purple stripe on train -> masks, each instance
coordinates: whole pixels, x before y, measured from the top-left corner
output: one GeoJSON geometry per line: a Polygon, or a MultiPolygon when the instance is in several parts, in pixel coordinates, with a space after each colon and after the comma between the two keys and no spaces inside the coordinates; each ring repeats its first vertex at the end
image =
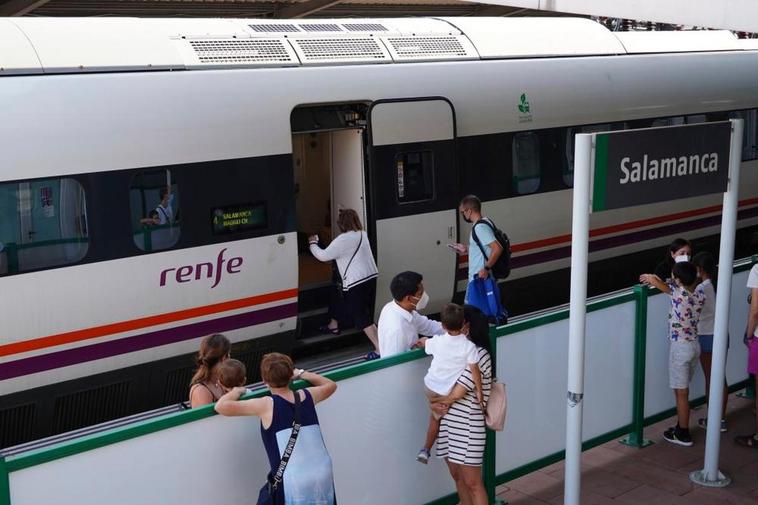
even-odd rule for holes
{"type": "Polygon", "coordinates": [[[166,329],[120,339],[41,355],[0,364],[0,380],[3,380],[82,363],[197,338],[209,334],[233,330],[297,316],[297,302],[283,305],[166,329]]]}
{"type": "MultiPolygon", "coordinates": [[[[594,252],[670,235],[678,234],[696,229],[720,225],[721,219],[720,215],[678,223],[622,235],[593,240],[589,243],[589,251],[594,252]]],[[[519,268],[570,257],[571,253],[570,245],[544,251],[515,257],[511,259],[512,268],[519,268]]],[[[758,207],[738,211],[738,219],[746,219],[758,216],[758,207]]],[[[467,270],[463,268],[458,271],[457,280],[466,280],[467,270]]]]}

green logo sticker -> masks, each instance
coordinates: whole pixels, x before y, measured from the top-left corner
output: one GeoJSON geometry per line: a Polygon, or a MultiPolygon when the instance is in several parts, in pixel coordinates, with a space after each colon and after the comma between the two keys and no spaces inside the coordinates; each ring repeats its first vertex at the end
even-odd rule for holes
{"type": "Polygon", "coordinates": [[[530,112],[530,104],[527,98],[527,97],[526,93],[523,93],[520,97],[520,101],[518,105],[518,107],[519,111],[523,114],[529,114],[530,112]]]}

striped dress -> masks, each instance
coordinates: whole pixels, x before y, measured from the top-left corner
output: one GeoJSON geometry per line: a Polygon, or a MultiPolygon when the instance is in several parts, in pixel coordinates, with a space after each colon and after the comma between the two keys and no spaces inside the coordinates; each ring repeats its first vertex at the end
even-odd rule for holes
{"type": "MultiPolygon", "coordinates": [[[[470,371],[467,367],[457,382],[464,386],[468,391],[465,397],[451,405],[446,415],[441,419],[439,433],[437,441],[437,457],[446,459],[452,463],[470,466],[481,466],[485,447],[485,422],[484,415],[477,401],[475,388],[470,371]]],[[[478,354],[478,364],[481,371],[484,400],[488,402],[492,380],[492,367],[490,355],[484,348],[477,348],[478,354]]]]}

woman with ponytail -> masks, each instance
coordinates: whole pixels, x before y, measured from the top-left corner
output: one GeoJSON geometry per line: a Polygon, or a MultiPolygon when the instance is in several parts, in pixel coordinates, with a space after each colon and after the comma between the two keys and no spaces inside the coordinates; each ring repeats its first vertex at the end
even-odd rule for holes
{"type": "Polygon", "coordinates": [[[231,346],[230,342],[223,334],[213,334],[202,339],[196,361],[197,369],[190,383],[189,399],[192,408],[216,402],[224,393],[218,381],[218,368],[222,362],[229,358],[231,346]]]}

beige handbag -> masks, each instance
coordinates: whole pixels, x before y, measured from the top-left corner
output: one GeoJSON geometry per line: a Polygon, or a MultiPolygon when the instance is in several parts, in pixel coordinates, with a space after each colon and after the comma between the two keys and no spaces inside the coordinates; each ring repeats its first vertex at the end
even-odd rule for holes
{"type": "Polygon", "coordinates": [[[485,421],[488,428],[495,431],[502,431],[504,427],[507,407],[507,397],[505,384],[498,382],[494,378],[490,390],[490,394],[485,411],[485,421]]]}

